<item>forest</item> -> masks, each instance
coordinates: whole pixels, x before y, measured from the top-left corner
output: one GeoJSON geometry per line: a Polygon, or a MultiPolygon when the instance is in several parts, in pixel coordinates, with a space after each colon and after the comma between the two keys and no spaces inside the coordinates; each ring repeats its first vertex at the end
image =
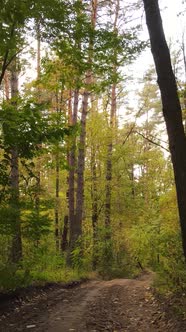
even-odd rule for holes
{"type": "MultiPolygon", "coordinates": [[[[156,286],[160,292],[177,292],[186,290],[186,269],[185,265],[186,247],[186,143],[185,135],[186,121],[186,55],[184,38],[176,45],[167,45],[158,10],[158,1],[84,0],[1,0],[0,19],[0,293],[31,285],[40,285],[50,282],[65,282],[98,276],[103,279],[134,278],[145,270],[155,271],[156,275],[156,286]],[[145,68],[139,83],[136,83],[134,65],[151,46],[155,64],[148,67],[141,59],[141,66],[145,68]],[[145,13],[150,39],[143,38],[141,18],[145,13]]],[[[184,16],[186,9],[184,0],[179,15],[184,16]]]]}

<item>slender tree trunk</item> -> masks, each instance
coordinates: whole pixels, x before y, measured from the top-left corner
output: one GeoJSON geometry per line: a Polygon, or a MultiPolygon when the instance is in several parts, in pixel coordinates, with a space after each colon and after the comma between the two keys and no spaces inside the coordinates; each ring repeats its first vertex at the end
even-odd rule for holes
{"type": "MultiPolygon", "coordinates": [[[[110,239],[110,235],[111,213],[111,193],[112,171],[112,164],[113,142],[113,137],[114,129],[116,125],[116,85],[117,84],[113,83],[111,93],[111,100],[110,121],[110,141],[108,145],[107,155],[106,170],[106,185],[105,190],[106,194],[105,199],[105,219],[106,235],[106,239],[110,239]]],[[[115,5],[115,17],[113,30],[117,33],[117,25],[120,6],[120,0],[116,0],[115,5]]],[[[117,71],[117,68],[115,63],[113,65],[113,75],[115,75],[117,71]]],[[[117,59],[117,55],[115,51],[114,58],[114,60],[116,63],[117,59]]]]}
{"type": "MultiPolygon", "coordinates": [[[[75,155],[72,148],[72,151],[70,157],[70,166],[72,169],[69,175],[69,182],[71,186],[69,184],[69,208],[70,230],[70,251],[71,253],[75,245],[75,244],[82,234],[83,204],[84,206],[84,180],[85,158],[85,152],[86,130],[86,121],[88,109],[89,91],[88,91],[91,80],[92,75],[89,69],[86,74],[85,82],[87,86],[83,94],[82,108],[81,117],[81,132],[80,136],[78,153],[77,164],[77,180],[76,201],[73,188],[75,174],[73,171],[75,164],[75,155]]],[[[97,9],[97,0],[91,0],[91,21],[93,28],[96,21],[97,9]]],[[[90,37],[90,47],[88,63],[91,64],[92,60],[92,51],[93,41],[90,37]]],[[[73,118],[77,121],[77,108],[76,111],[73,118]]],[[[78,103],[76,100],[76,94],[74,97],[74,102],[78,107],[78,103]]],[[[81,45],[78,46],[81,48],[81,45]]]]}
{"type": "MultiPolygon", "coordinates": [[[[18,263],[22,257],[22,248],[21,233],[20,210],[19,203],[20,205],[19,198],[19,164],[18,151],[16,146],[12,146],[10,153],[10,176],[11,194],[10,203],[11,207],[14,212],[14,225],[12,241],[11,254],[11,261],[14,263],[18,263]]],[[[18,77],[16,60],[15,60],[12,67],[10,82],[11,87],[11,91],[12,103],[14,105],[16,113],[16,110],[17,103],[16,99],[18,95],[18,77]]]]}
{"type": "Polygon", "coordinates": [[[77,172],[77,186],[76,207],[76,212],[75,217],[76,231],[75,240],[76,240],[81,236],[82,232],[82,221],[83,215],[84,195],[84,179],[85,159],[85,150],[86,130],[86,122],[88,107],[89,92],[85,91],[84,93],[82,106],[81,123],[81,131],[79,145],[78,153],[77,172]]]}
{"type": "Polygon", "coordinates": [[[110,238],[109,234],[110,234],[109,228],[110,230],[111,216],[111,191],[112,171],[112,162],[113,142],[113,133],[115,126],[116,105],[116,84],[113,84],[112,88],[111,97],[111,105],[110,124],[110,142],[108,145],[107,155],[106,170],[106,185],[105,190],[106,194],[105,201],[105,223],[106,231],[108,231],[107,238],[110,238]]]}
{"type": "Polygon", "coordinates": [[[134,168],[134,164],[131,164],[131,169],[130,173],[129,177],[130,175],[131,185],[131,191],[132,197],[134,200],[135,196],[135,183],[134,168]]]}
{"type": "MultiPolygon", "coordinates": [[[[59,144],[58,142],[56,147],[55,164],[55,221],[54,219],[55,227],[55,235],[56,251],[58,254],[60,247],[60,240],[59,221],[59,201],[60,183],[60,161],[59,148],[59,144]]],[[[55,96],[56,109],[56,113],[59,114],[60,112],[60,105],[62,101],[63,97],[63,89],[61,92],[60,103],[59,100],[59,91],[57,88],[55,96]]]]}
{"type": "Polygon", "coordinates": [[[55,234],[56,248],[56,252],[59,252],[59,247],[60,243],[59,238],[59,169],[60,171],[59,162],[59,153],[58,148],[57,146],[56,160],[56,164],[55,175],[56,179],[55,192],[55,226],[55,234]]]}
{"type": "MultiPolygon", "coordinates": [[[[106,173],[105,199],[105,234],[104,238],[105,242],[104,253],[104,258],[106,265],[107,268],[110,268],[112,264],[113,256],[112,243],[111,238],[112,240],[111,229],[111,206],[112,184],[112,166],[113,144],[113,140],[114,130],[116,126],[116,85],[117,84],[113,83],[111,93],[111,99],[110,120],[110,124],[109,128],[110,132],[109,143],[107,149],[106,173]]],[[[116,68],[114,65],[113,71],[114,75],[116,72],[116,68]]]]}
{"type": "Polygon", "coordinates": [[[68,223],[69,225],[68,219],[68,215],[65,215],[64,219],[64,223],[63,228],[62,237],[61,248],[62,252],[65,252],[67,250],[68,244],[68,223]]]}
{"type": "MultiPolygon", "coordinates": [[[[76,140],[74,137],[71,150],[69,154],[69,169],[70,167],[69,176],[69,226],[70,230],[69,239],[69,249],[67,258],[67,262],[70,266],[71,262],[71,254],[75,246],[75,244],[77,237],[77,233],[78,233],[76,220],[75,215],[75,170],[77,165],[76,160],[76,140]]],[[[73,110],[72,121],[72,125],[76,125],[77,123],[77,119],[79,100],[79,90],[77,87],[74,91],[74,95],[73,97],[74,101],[73,110]]],[[[76,40],[76,45],[78,49],[81,49],[81,42],[78,38],[78,40],[76,40]]],[[[77,18],[82,15],[81,10],[78,9],[76,13],[77,17],[77,18]]],[[[82,0],[80,0],[80,3],[82,3],[82,0]]]]}
{"type": "Polygon", "coordinates": [[[98,199],[97,180],[97,176],[96,157],[96,152],[95,147],[93,144],[91,151],[91,171],[92,181],[91,190],[92,210],[92,218],[93,238],[93,255],[92,264],[93,270],[96,270],[97,264],[97,254],[96,250],[97,250],[96,246],[97,242],[97,238],[98,218],[98,199]]]}
{"type": "MultiPolygon", "coordinates": [[[[70,252],[73,250],[74,244],[76,237],[76,233],[75,212],[75,179],[76,159],[76,138],[74,137],[73,139],[72,146],[69,152],[69,175],[68,179],[69,185],[68,199],[69,209],[69,226],[70,230],[69,239],[69,251],[68,260],[70,263],[70,252]]],[[[77,123],[78,106],[79,102],[79,91],[77,88],[74,92],[73,101],[72,125],[76,125],[77,123]]]]}
{"type": "MultiPolygon", "coordinates": [[[[69,214],[68,214],[64,216],[64,221],[62,235],[62,239],[61,248],[62,252],[66,251],[68,247],[68,240],[69,222],[69,214]]],[[[72,92],[73,91],[69,90],[68,103],[68,124],[70,127],[73,123],[72,100],[72,92]]],[[[66,193],[66,199],[68,207],[68,212],[69,210],[69,190],[70,184],[69,179],[69,175],[68,173],[67,180],[67,185],[68,187],[66,193]]],[[[68,141],[67,148],[67,164],[70,165],[71,160],[70,156],[72,156],[70,146],[68,141]]],[[[73,139],[73,149],[74,147],[74,137],[73,139]]],[[[74,189],[72,186],[72,191],[74,194],[74,189]]],[[[72,181],[73,183],[73,187],[74,185],[74,181],[72,181]]],[[[71,171],[70,169],[69,174],[71,171]]]]}
{"type": "Polygon", "coordinates": [[[91,24],[93,28],[95,28],[97,17],[98,1],[99,0],[91,0],[91,24]]]}
{"type": "Polygon", "coordinates": [[[10,80],[8,71],[6,71],[4,75],[4,92],[6,101],[8,101],[10,96],[10,80]]]}
{"type": "MultiPolygon", "coordinates": [[[[83,217],[84,197],[84,180],[85,158],[85,153],[86,131],[86,125],[88,109],[88,102],[90,93],[88,91],[90,83],[92,82],[92,75],[91,70],[87,70],[85,82],[87,86],[84,92],[83,97],[82,107],[81,120],[81,132],[80,136],[78,153],[77,168],[77,188],[76,201],[75,224],[75,236],[74,241],[77,241],[82,234],[82,221],[83,217]]],[[[90,4],[91,6],[91,22],[92,28],[95,28],[96,21],[97,15],[97,0],[91,0],[90,4]]],[[[90,37],[89,48],[89,57],[88,62],[91,66],[93,54],[93,45],[94,41],[90,37]]]]}
{"type": "MultiPolygon", "coordinates": [[[[91,155],[91,174],[92,180],[91,189],[92,211],[92,221],[93,237],[93,241],[92,262],[92,266],[93,270],[96,270],[97,264],[97,251],[98,221],[98,201],[97,180],[97,176],[96,155],[96,148],[93,141],[92,140],[91,155]]],[[[93,28],[94,29],[95,29],[97,18],[98,1],[96,0],[92,0],[91,5],[91,24],[93,28]]],[[[91,99],[91,112],[96,114],[97,110],[97,100],[95,100],[93,96],[91,99]]],[[[90,48],[91,52],[90,57],[90,62],[93,55],[93,50],[94,40],[90,40],[90,48]]],[[[91,80],[94,81],[94,78],[92,74],[91,76],[91,80]]]]}
{"type": "Polygon", "coordinates": [[[36,22],[36,26],[37,42],[37,79],[41,78],[40,77],[41,71],[41,33],[40,22],[39,18],[36,22]]]}
{"type": "Polygon", "coordinates": [[[177,195],[179,213],[182,236],[184,254],[186,259],[186,140],[182,118],[182,112],[180,102],[178,96],[176,82],[171,63],[170,54],[165,37],[159,8],[158,0],[143,0],[146,14],[146,19],[150,37],[152,54],[153,54],[155,64],[158,77],[158,83],[160,88],[163,108],[163,113],[167,129],[169,144],[173,166],[174,172],[177,195]]]}
{"type": "MultiPolygon", "coordinates": [[[[98,220],[99,216],[98,205],[98,199],[97,168],[97,162],[96,158],[97,148],[97,143],[96,143],[94,131],[92,129],[91,146],[91,154],[90,158],[91,164],[91,193],[92,213],[92,222],[93,238],[92,259],[92,266],[93,270],[96,270],[97,264],[97,257],[98,259],[97,251],[98,231],[98,220]]],[[[98,108],[98,99],[93,96],[91,98],[91,111],[93,118],[97,118],[98,108]]]]}
{"type": "MultiPolygon", "coordinates": [[[[64,251],[63,250],[66,245],[67,238],[65,241],[64,236],[65,233],[66,235],[66,229],[64,233],[64,229],[62,232],[62,236],[59,227],[60,221],[59,208],[60,200],[59,196],[60,190],[60,148],[59,143],[58,141],[56,148],[56,153],[55,160],[56,158],[55,178],[55,183],[56,181],[55,188],[55,232],[56,250],[57,254],[60,250],[64,251]]],[[[64,90],[62,85],[60,92],[58,88],[56,90],[55,99],[56,107],[56,111],[57,115],[61,115],[61,109],[63,101],[63,94],[64,90]]],[[[66,227],[67,230],[67,226],[65,223],[64,228],[66,227]]],[[[67,220],[68,222],[68,217],[67,220]]]]}
{"type": "MultiPolygon", "coordinates": [[[[35,203],[35,208],[36,218],[36,222],[39,223],[40,217],[40,202],[41,182],[41,157],[38,157],[38,159],[36,163],[36,184],[35,203]]],[[[36,22],[37,43],[37,80],[41,79],[40,78],[41,70],[41,42],[40,27],[40,23],[38,19],[36,22]]],[[[37,100],[39,104],[41,101],[41,90],[39,86],[37,89],[37,100]]],[[[39,244],[39,239],[38,239],[35,244],[37,247],[39,244]]],[[[38,148],[41,149],[41,144],[39,144],[38,148]]]]}

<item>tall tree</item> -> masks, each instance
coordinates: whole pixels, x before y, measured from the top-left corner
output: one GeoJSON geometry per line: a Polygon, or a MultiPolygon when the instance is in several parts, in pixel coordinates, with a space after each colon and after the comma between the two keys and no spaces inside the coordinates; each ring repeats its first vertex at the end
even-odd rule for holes
{"type": "MultiPolygon", "coordinates": [[[[89,68],[85,75],[85,90],[83,94],[82,112],[81,119],[81,132],[80,137],[78,157],[77,172],[77,187],[76,210],[76,224],[80,226],[78,226],[79,231],[79,235],[81,235],[81,230],[82,226],[81,225],[83,216],[84,194],[84,179],[85,157],[85,151],[86,129],[86,124],[88,109],[88,105],[90,93],[90,86],[93,81],[93,74],[89,68]]],[[[90,0],[91,22],[92,34],[95,29],[97,16],[97,0],[90,0]]],[[[89,45],[88,58],[88,65],[90,69],[93,61],[93,55],[94,41],[90,33],[89,45]]]]}
{"type": "MultiPolygon", "coordinates": [[[[68,182],[69,188],[68,193],[69,221],[69,228],[70,232],[69,237],[70,248],[73,248],[73,246],[76,240],[76,233],[75,212],[75,177],[76,157],[76,139],[74,136],[72,139],[72,144],[71,148],[69,152],[69,171],[68,182]]],[[[69,122],[72,125],[76,125],[77,123],[78,108],[79,102],[79,89],[76,88],[74,91],[73,102],[73,113],[71,117],[70,115],[69,122]]]]}
{"type": "Polygon", "coordinates": [[[173,166],[177,193],[177,197],[180,221],[182,235],[184,255],[186,259],[186,140],[182,118],[182,112],[177,90],[177,86],[171,63],[170,54],[165,37],[159,6],[158,0],[143,0],[145,9],[147,26],[149,31],[152,52],[158,77],[158,82],[161,93],[162,104],[163,108],[163,113],[167,129],[169,144],[173,166]]]}
{"type": "MultiPolygon", "coordinates": [[[[76,200],[73,204],[74,213],[73,220],[73,226],[71,222],[71,232],[70,245],[72,250],[76,241],[78,240],[82,233],[83,205],[84,207],[84,181],[85,159],[85,152],[86,130],[87,115],[88,113],[89,99],[92,80],[92,75],[91,68],[93,60],[93,44],[94,42],[92,36],[95,28],[97,15],[97,0],[91,0],[90,3],[90,27],[88,28],[89,32],[89,39],[87,53],[87,59],[84,70],[85,70],[85,76],[83,84],[84,84],[84,90],[82,98],[81,120],[80,125],[81,131],[79,140],[79,144],[77,162],[77,183],[76,200]],[[88,68],[86,71],[86,67],[88,68]]],[[[82,8],[80,8],[80,12],[78,14],[79,18],[83,15],[82,8]]],[[[79,41],[79,49],[81,49],[81,41],[79,41]]],[[[77,101],[75,105],[78,106],[77,101]]],[[[71,194],[71,200],[73,197],[71,194]]]]}
{"type": "MultiPolygon", "coordinates": [[[[22,253],[21,230],[20,213],[19,198],[19,161],[18,150],[16,145],[12,144],[10,151],[10,186],[11,192],[10,203],[10,207],[12,208],[14,219],[13,223],[14,227],[13,228],[13,232],[11,252],[11,259],[13,263],[17,263],[22,257],[22,253]]],[[[11,90],[11,101],[14,108],[14,112],[16,112],[17,101],[18,95],[18,65],[16,57],[12,63],[12,67],[10,80],[11,90]]]]}
{"type": "MultiPolygon", "coordinates": [[[[111,191],[112,169],[112,163],[113,141],[113,137],[114,131],[116,124],[116,112],[117,108],[116,93],[117,86],[116,82],[113,82],[111,90],[111,98],[110,119],[110,141],[108,145],[107,159],[106,166],[106,185],[105,192],[106,190],[105,205],[105,225],[107,229],[108,233],[109,231],[110,225],[111,203],[111,191]]],[[[114,4],[115,8],[115,12],[114,17],[113,31],[117,36],[117,29],[118,19],[120,8],[120,0],[116,0],[114,4]]],[[[113,77],[117,77],[117,49],[114,49],[113,62],[113,77]]]]}

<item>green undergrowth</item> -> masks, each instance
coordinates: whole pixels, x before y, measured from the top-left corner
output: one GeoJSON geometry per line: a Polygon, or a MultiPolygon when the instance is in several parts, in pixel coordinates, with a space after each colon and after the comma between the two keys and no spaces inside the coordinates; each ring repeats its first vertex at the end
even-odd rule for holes
{"type": "Polygon", "coordinates": [[[84,279],[91,278],[91,273],[85,270],[74,268],[69,268],[66,266],[64,257],[56,256],[40,256],[35,260],[25,260],[21,262],[17,265],[13,264],[0,264],[0,292],[10,292],[15,290],[19,288],[25,288],[31,285],[39,285],[43,286],[47,283],[68,283],[74,281],[78,281],[84,279]]]}
{"type": "Polygon", "coordinates": [[[77,281],[85,279],[93,279],[97,278],[105,280],[109,280],[119,278],[134,278],[140,274],[141,270],[139,270],[135,264],[131,264],[125,259],[119,264],[114,260],[107,260],[99,261],[95,271],[92,271],[92,265],[90,260],[85,257],[85,259],[79,259],[77,256],[73,262],[73,267],[69,268],[66,263],[66,257],[61,255],[55,255],[51,250],[50,254],[42,252],[42,253],[37,250],[34,254],[31,251],[29,258],[23,260],[17,265],[14,264],[0,263],[0,292],[13,291],[20,288],[25,288],[31,285],[39,285],[43,286],[47,283],[68,283],[73,281],[77,281]]]}
{"type": "Polygon", "coordinates": [[[139,269],[132,265],[128,266],[129,265],[118,266],[114,264],[112,265],[114,266],[107,267],[109,266],[101,267],[97,270],[99,275],[102,279],[107,280],[124,278],[131,279],[136,278],[140,273],[141,272],[139,269]]]}
{"type": "Polygon", "coordinates": [[[185,294],[186,292],[186,272],[185,263],[180,261],[176,264],[174,266],[163,266],[163,267],[156,270],[156,275],[154,281],[154,287],[159,294],[163,295],[170,294],[172,295],[182,293],[180,294],[185,294]]]}
{"type": "Polygon", "coordinates": [[[13,291],[20,288],[25,288],[32,285],[35,286],[42,286],[48,283],[69,283],[73,281],[77,281],[86,279],[91,278],[91,273],[80,271],[73,269],[58,269],[52,270],[48,269],[40,271],[36,270],[26,270],[22,268],[17,268],[13,266],[9,267],[8,266],[0,271],[0,292],[6,292],[13,291]],[[7,277],[8,274],[8,279],[7,277]]]}
{"type": "Polygon", "coordinates": [[[139,275],[139,271],[126,271],[125,269],[113,268],[103,272],[103,270],[95,272],[91,271],[74,268],[69,268],[65,266],[58,267],[56,266],[49,266],[42,268],[41,266],[35,267],[30,266],[30,269],[22,264],[20,266],[12,265],[8,265],[0,269],[0,292],[9,292],[17,290],[15,289],[25,288],[31,286],[43,286],[48,283],[69,283],[75,281],[90,279],[98,279],[109,280],[117,278],[134,278],[139,275]]]}
{"type": "Polygon", "coordinates": [[[16,270],[12,268],[7,268],[6,270],[0,271],[0,292],[7,292],[14,291],[20,288],[25,288],[32,285],[35,286],[35,285],[42,286],[48,283],[68,283],[73,281],[77,281],[89,278],[90,276],[89,274],[70,269],[54,271],[44,270],[46,271],[29,271],[29,273],[21,268],[16,270]],[[9,278],[6,277],[8,271],[9,278]]]}
{"type": "Polygon", "coordinates": [[[155,276],[153,284],[154,292],[157,297],[167,310],[168,315],[176,317],[177,320],[181,320],[186,321],[186,271],[184,259],[181,255],[180,257],[172,261],[168,260],[156,270],[155,276]]]}

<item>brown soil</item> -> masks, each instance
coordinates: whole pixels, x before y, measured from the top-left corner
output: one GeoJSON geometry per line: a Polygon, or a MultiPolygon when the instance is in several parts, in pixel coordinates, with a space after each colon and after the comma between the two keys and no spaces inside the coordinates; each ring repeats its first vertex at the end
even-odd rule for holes
{"type": "Polygon", "coordinates": [[[133,280],[125,279],[118,279],[110,281],[92,281],[77,285],[71,288],[54,287],[36,294],[30,299],[24,300],[20,303],[14,301],[13,307],[5,310],[0,319],[0,331],[4,332],[29,331],[34,331],[63,332],[72,331],[83,332],[87,331],[97,332],[101,331],[124,332],[182,332],[186,331],[186,326],[183,321],[178,323],[173,316],[172,318],[168,317],[165,308],[154,297],[150,286],[153,278],[153,274],[144,274],[141,278],[133,280]]]}

